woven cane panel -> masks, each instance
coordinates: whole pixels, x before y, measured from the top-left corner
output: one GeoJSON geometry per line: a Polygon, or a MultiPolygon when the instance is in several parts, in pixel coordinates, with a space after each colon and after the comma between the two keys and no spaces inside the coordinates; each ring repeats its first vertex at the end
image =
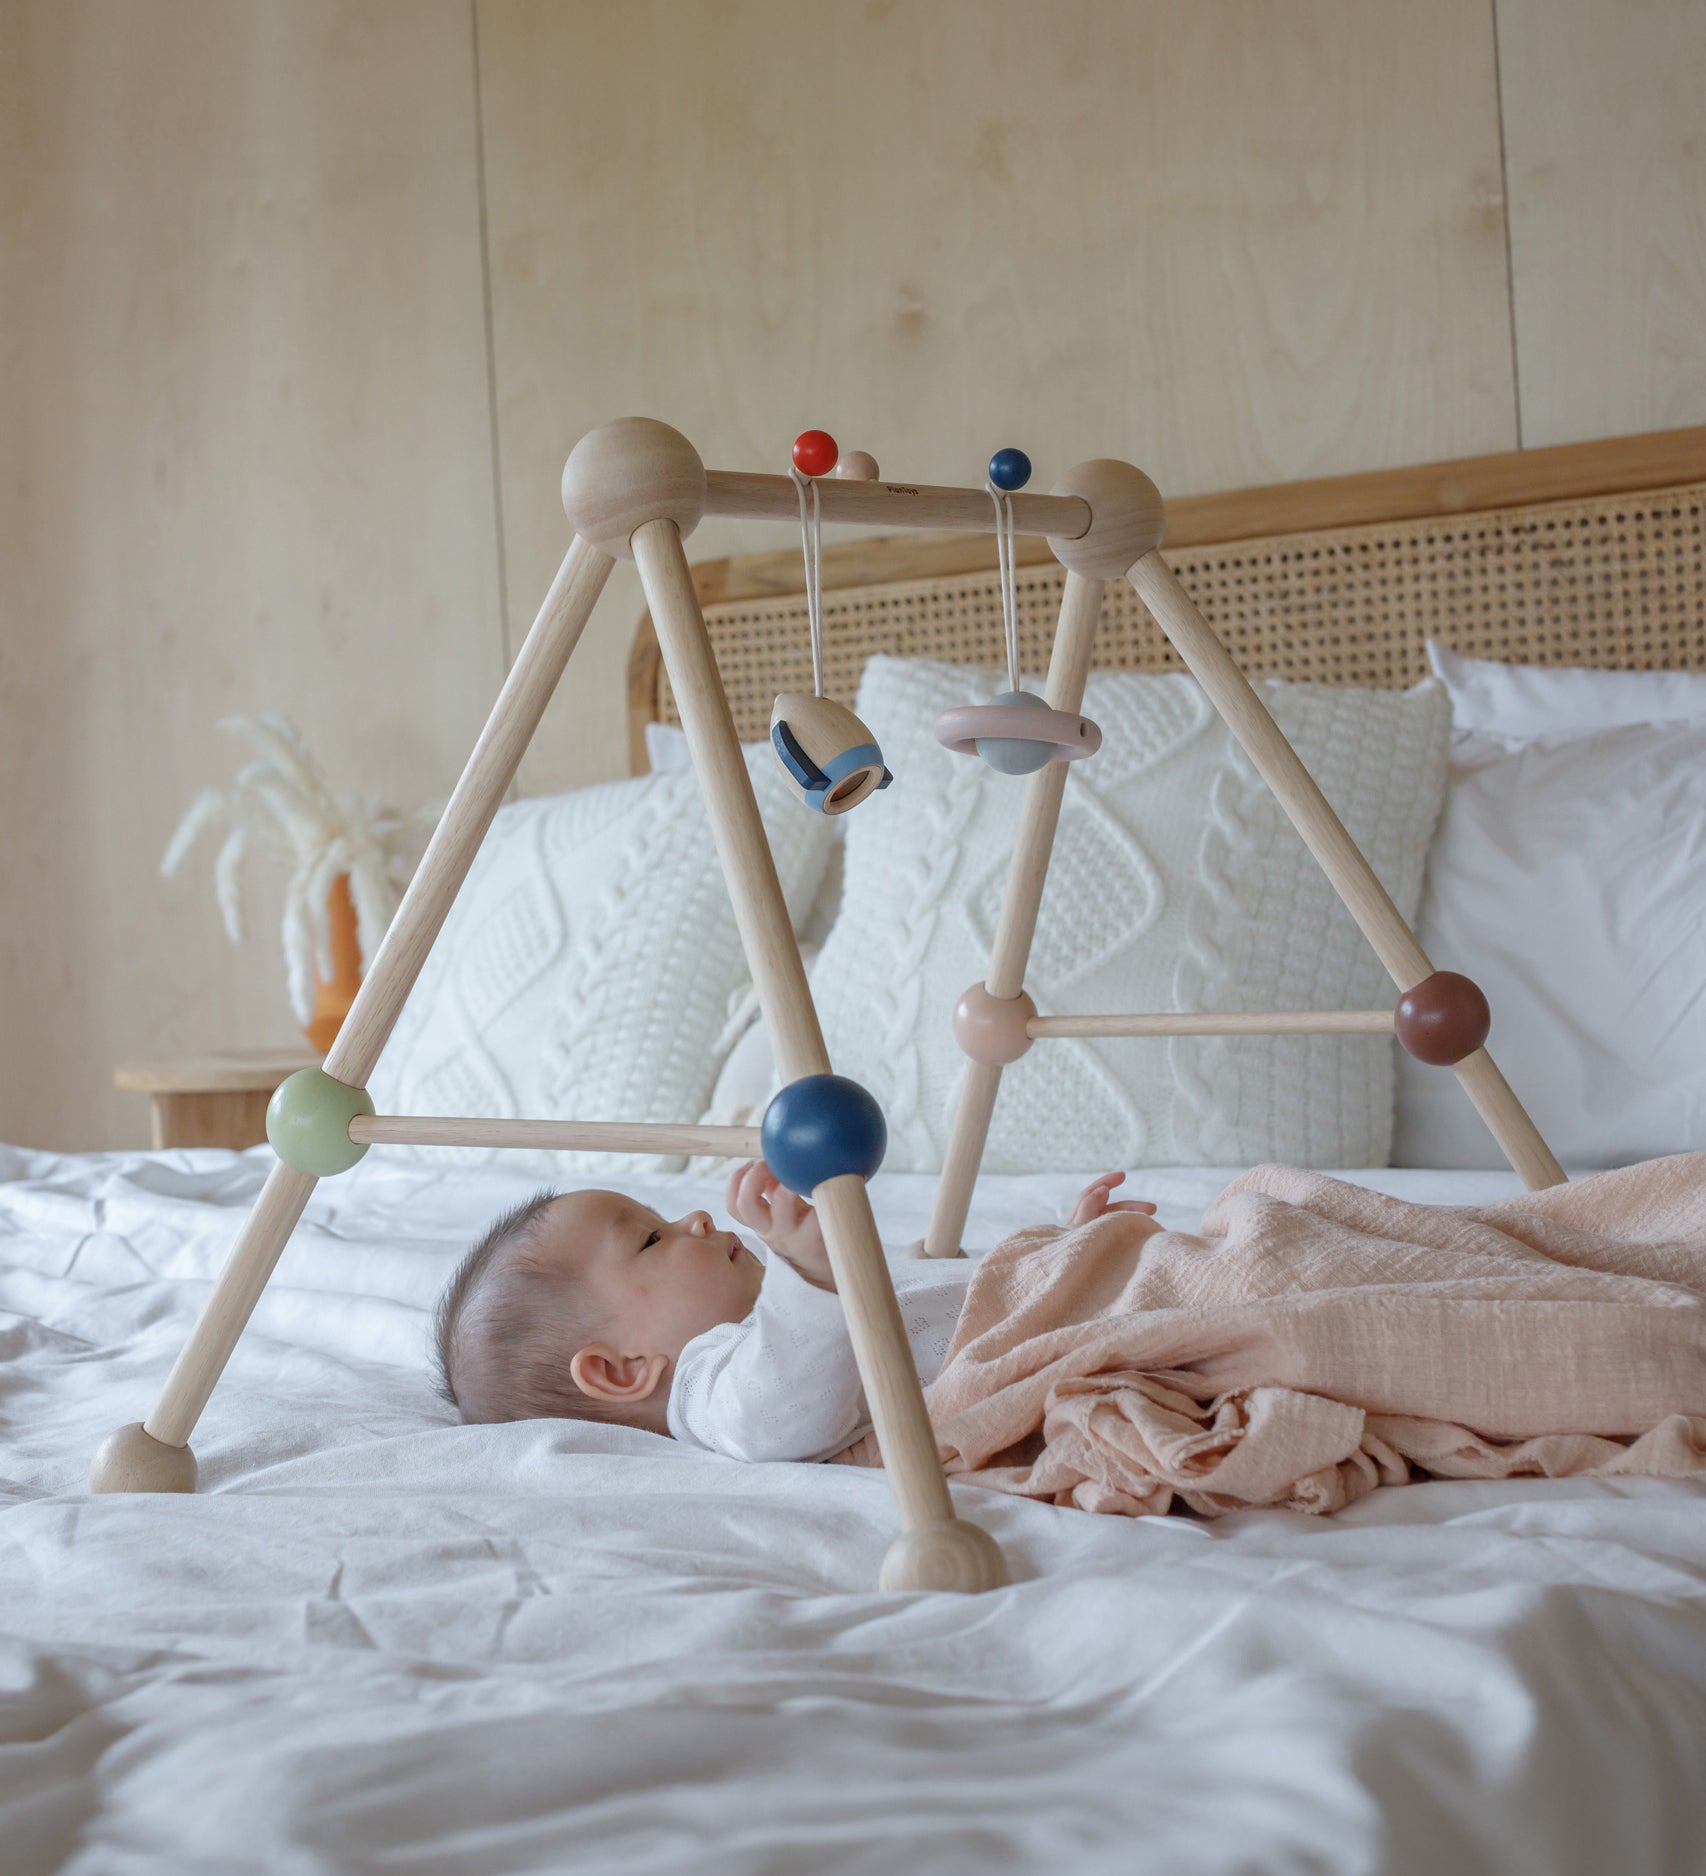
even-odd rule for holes
{"type": "MultiPolygon", "coordinates": [[[[1163,551],[1237,661],[1250,674],[1383,688],[1408,686],[1426,674],[1423,641],[1430,636],[1467,655],[1513,662],[1617,668],[1706,668],[1706,482],[1665,490],[1163,551]]],[[[990,666],[1005,662],[999,588],[991,572],[836,591],[824,595],[826,689],[852,699],[867,659],[877,652],[990,666]]],[[[740,733],[748,739],[764,736],[777,692],[811,689],[804,595],[710,607],[705,614],[740,733]]],[[[1178,669],[1178,660],[1128,584],[1110,585],[1097,642],[1096,667],[1142,670],[1178,669]]],[[[1046,671],[1064,575],[1052,561],[1018,573],[1022,665],[1032,675],[1046,671]]],[[[657,714],[665,722],[679,720],[660,666],[657,714]]]]}

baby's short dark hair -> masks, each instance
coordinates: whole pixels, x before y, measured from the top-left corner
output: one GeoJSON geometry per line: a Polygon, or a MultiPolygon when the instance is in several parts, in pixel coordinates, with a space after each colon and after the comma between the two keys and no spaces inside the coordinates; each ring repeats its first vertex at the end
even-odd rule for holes
{"type": "Polygon", "coordinates": [[[464,1257],[436,1305],[433,1334],[440,1392],[469,1423],[490,1423],[542,1417],[618,1421],[625,1417],[622,1408],[588,1397],[572,1380],[568,1365],[575,1352],[598,1338],[602,1328],[573,1269],[538,1256],[539,1227],[559,1192],[546,1188],[500,1215],[464,1257]]]}

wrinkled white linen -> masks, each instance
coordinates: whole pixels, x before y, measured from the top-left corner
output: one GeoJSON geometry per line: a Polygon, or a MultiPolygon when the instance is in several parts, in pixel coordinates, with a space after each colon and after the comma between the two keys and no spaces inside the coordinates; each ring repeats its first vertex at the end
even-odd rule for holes
{"type": "MultiPolygon", "coordinates": [[[[427,1309],[463,1246],[529,1183],[502,1171],[395,1167],[378,1156],[320,1189],[196,1435],[204,1489],[194,1498],[88,1498],[83,1473],[100,1436],[147,1410],[267,1165],[266,1150],[64,1157],[0,1148],[0,1868],[9,1876],[183,1872],[811,1871],[1338,1872],[1690,1872],[1706,1867],[1699,1742],[1706,1737],[1706,1490],[1685,1484],[1569,1482],[1407,1486],[1327,1520],[1255,1511],[1216,1524],[1102,1519],[959,1488],[959,1503],[1001,1537],[1019,1581],[991,1598],[882,1597],[870,1589],[894,1523],[883,1476],[846,1468],[740,1465],[637,1433],[556,1422],[462,1428],[432,1393],[423,1352],[427,1309]]],[[[1062,1215],[1081,1179],[986,1179],[967,1242],[986,1246],[1009,1225],[1062,1215]]],[[[1355,1174],[1402,1197],[1484,1201],[1512,1188],[1505,1174],[1355,1174]]],[[[1170,1224],[1188,1225],[1230,1175],[1198,1169],[1133,1178],[1170,1224]]],[[[921,1234],[933,1182],[897,1175],[874,1189],[886,1238],[921,1234]]],[[[671,1212],[715,1200],[720,1188],[678,1176],[631,1188],[671,1212]]]]}

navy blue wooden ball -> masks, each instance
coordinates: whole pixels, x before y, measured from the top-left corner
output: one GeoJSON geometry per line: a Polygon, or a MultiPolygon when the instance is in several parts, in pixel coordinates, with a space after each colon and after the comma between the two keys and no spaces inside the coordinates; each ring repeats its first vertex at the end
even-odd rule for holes
{"type": "Polygon", "coordinates": [[[849,1173],[868,1179],[880,1167],[887,1145],[886,1123],[877,1101],[861,1084],[840,1075],[819,1074],[801,1078],[784,1086],[770,1101],[762,1121],[761,1137],[764,1160],[783,1185],[807,1198],[820,1182],[849,1173]]]}
{"type": "Polygon", "coordinates": [[[988,467],[988,479],[997,489],[1011,493],[1022,489],[1029,481],[1032,471],[1031,461],[1023,451],[1013,447],[1006,447],[997,451],[990,460],[988,467]]]}

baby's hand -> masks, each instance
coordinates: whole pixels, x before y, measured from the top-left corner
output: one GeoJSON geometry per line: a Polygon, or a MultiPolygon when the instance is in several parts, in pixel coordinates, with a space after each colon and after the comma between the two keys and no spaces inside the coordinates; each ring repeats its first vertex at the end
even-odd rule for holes
{"type": "Polygon", "coordinates": [[[1149,1201],[1126,1201],[1110,1202],[1110,1191],[1125,1180],[1124,1172],[1115,1172],[1101,1176],[1084,1189],[1075,1202],[1067,1221],[1068,1228],[1074,1228],[1091,1222],[1109,1212],[1122,1212],[1142,1214],[1153,1217],[1157,1207],[1149,1201]]]}
{"type": "Polygon", "coordinates": [[[804,1199],[784,1186],[763,1162],[742,1165],[731,1175],[725,1198],[726,1209],[739,1222],[758,1234],[769,1248],[788,1262],[801,1276],[818,1287],[832,1291],[836,1289],[822,1232],[815,1209],[804,1199]]]}

